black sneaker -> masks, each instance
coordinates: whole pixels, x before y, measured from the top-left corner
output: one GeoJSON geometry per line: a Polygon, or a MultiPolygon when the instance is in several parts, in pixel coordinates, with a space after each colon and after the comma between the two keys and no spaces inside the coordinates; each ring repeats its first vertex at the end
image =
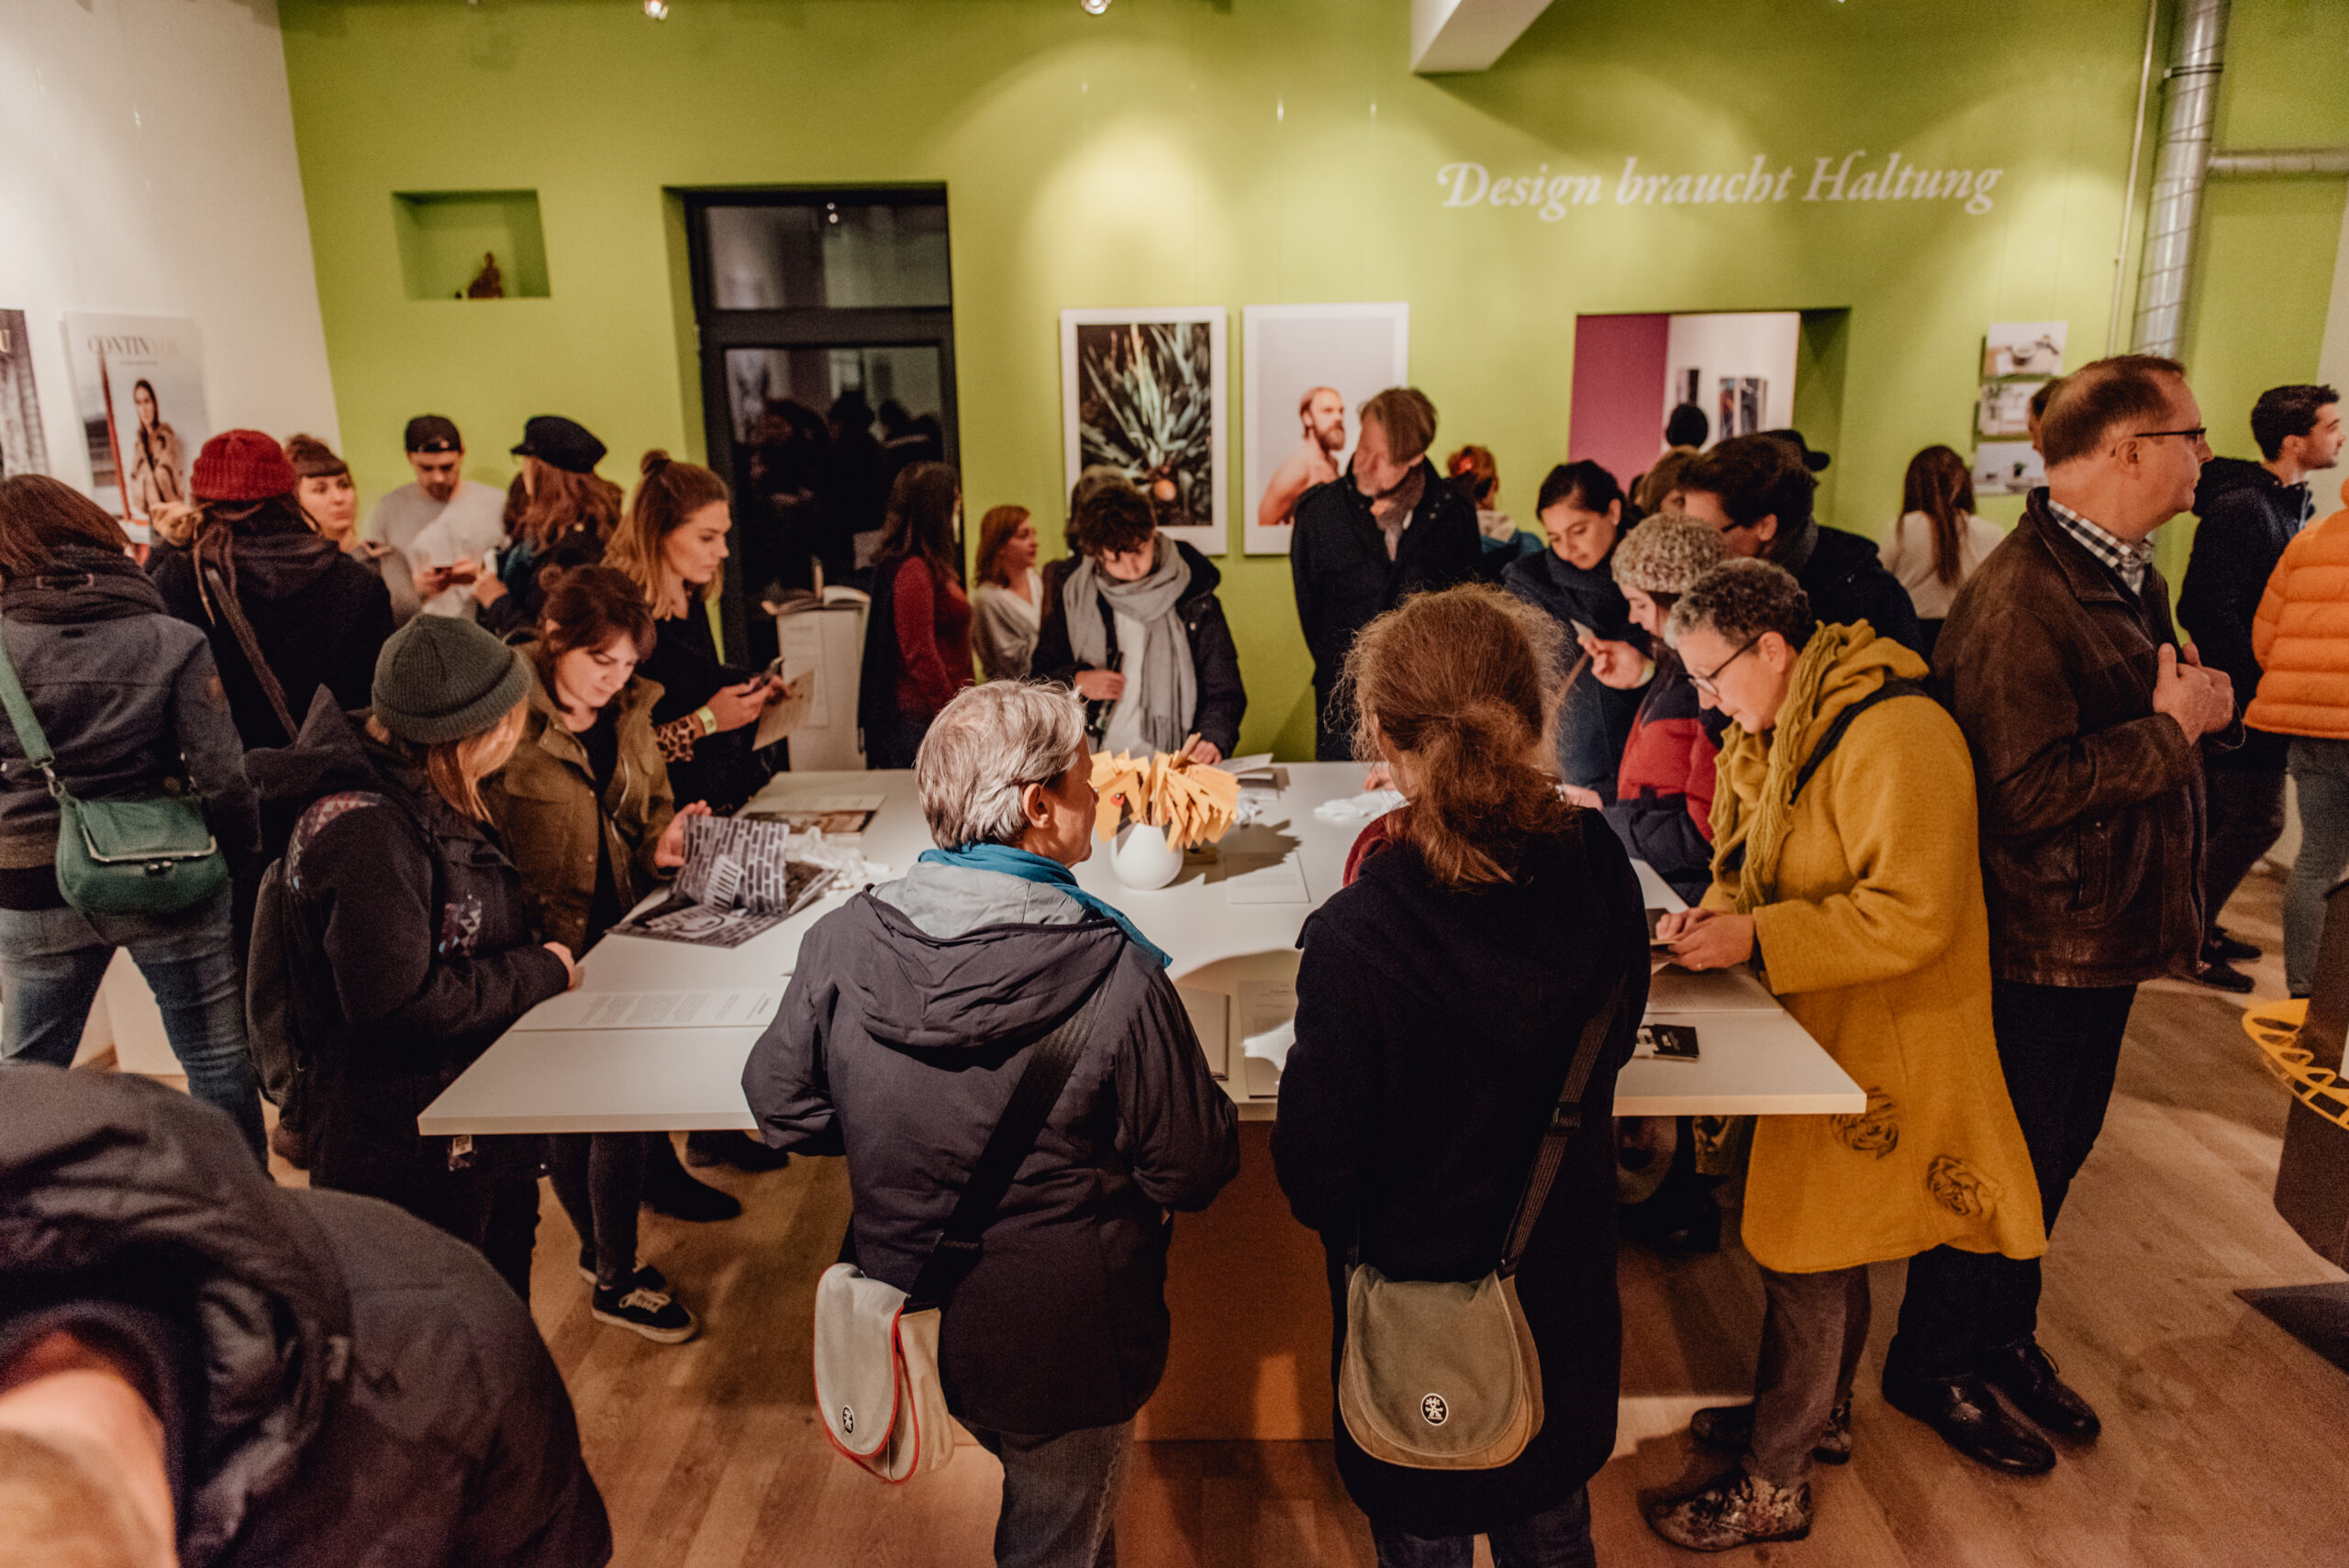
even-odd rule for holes
{"type": "MultiPolygon", "coordinates": [[[[644,1286],[656,1290],[666,1290],[668,1283],[661,1271],[651,1265],[640,1265],[630,1283],[631,1286],[644,1286]]],[[[579,1257],[578,1269],[583,1279],[592,1284],[596,1284],[597,1273],[593,1249],[583,1248],[579,1257]]]]}
{"type": "Polygon", "coordinates": [[[2253,977],[2241,972],[2224,960],[2205,959],[2198,963],[2192,977],[2206,986],[2237,995],[2247,994],[2255,987],[2253,977]]]}
{"type": "Polygon", "coordinates": [[[705,1130],[687,1133],[684,1162],[687,1166],[699,1169],[729,1166],[754,1173],[785,1168],[789,1162],[790,1155],[740,1132],[725,1130],[705,1130]]]}
{"type": "MultiPolygon", "coordinates": [[[[1689,1431],[1698,1442],[1719,1451],[1742,1452],[1750,1445],[1754,1407],[1744,1405],[1703,1407],[1693,1414],[1689,1431]]],[[[1847,1463],[1852,1457],[1851,1401],[1848,1395],[1835,1405],[1811,1454],[1816,1462],[1831,1464],[1847,1463]]]]}
{"type": "Polygon", "coordinates": [[[729,1220],[741,1215],[740,1201],[718,1188],[695,1180],[675,1167],[666,1177],[654,1173],[654,1179],[648,1182],[643,1202],[658,1214],[693,1223],[729,1220]]]}
{"type": "Polygon", "coordinates": [[[625,1290],[595,1290],[592,1299],[592,1315],[597,1321],[628,1329],[657,1343],[676,1344],[692,1340],[699,1330],[696,1318],[666,1291],[634,1284],[625,1290]]]}

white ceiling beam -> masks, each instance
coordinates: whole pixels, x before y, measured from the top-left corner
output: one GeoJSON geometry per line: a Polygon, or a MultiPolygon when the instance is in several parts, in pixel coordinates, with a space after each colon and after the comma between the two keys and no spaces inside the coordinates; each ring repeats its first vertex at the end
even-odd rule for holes
{"type": "Polygon", "coordinates": [[[1412,71],[1423,74],[1483,71],[1490,67],[1550,5],[1552,0],[1412,0],[1412,71]]]}

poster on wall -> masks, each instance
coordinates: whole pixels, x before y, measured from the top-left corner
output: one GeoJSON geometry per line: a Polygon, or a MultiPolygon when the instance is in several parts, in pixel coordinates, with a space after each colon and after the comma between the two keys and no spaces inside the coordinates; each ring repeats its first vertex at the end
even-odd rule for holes
{"type": "Polygon", "coordinates": [[[203,387],[201,337],[195,322],[184,318],[68,314],[65,324],[75,404],[90,450],[93,497],[116,517],[141,524],[161,506],[188,502],[188,478],[195,458],[212,432],[203,387]]]}
{"type": "Polygon", "coordinates": [[[1283,554],[1288,551],[1293,509],[1305,490],[1345,473],[1359,430],[1358,409],[1377,392],[1408,384],[1408,306],[1407,303],[1250,306],[1243,308],[1243,542],[1249,554],[1283,554]]]}
{"type": "Polygon", "coordinates": [[[1984,441],[1977,444],[1973,469],[1973,483],[1977,495],[2025,494],[2044,483],[2044,468],[2040,455],[2026,439],[2001,441],[1984,441]]]}
{"type": "Polygon", "coordinates": [[[2016,376],[2050,377],[2061,373],[2068,327],[2067,321],[1992,323],[1986,335],[1983,374],[1986,379],[2016,376]]]}
{"type": "Polygon", "coordinates": [[[1085,468],[1102,464],[1123,472],[1149,498],[1163,530],[1208,555],[1221,554],[1227,549],[1225,451],[1226,366],[1225,312],[1220,306],[1165,309],[1070,309],[1061,312],[1065,477],[1071,490],[1085,468]]]}
{"type": "Polygon", "coordinates": [[[45,437],[24,311],[0,308],[0,479],[22,473],[49,473],[45,437]]]}
{"type": "Polygon", "coordinates": [[[1976,452],[1974,467],[1976,494],[2025,494],[2044,482],[2043,465],[2029,439],[2029,407],[2032,398],[2062,372],[2069,323],[2063,321],[1989,323],[1985,335],[1975,424],[1976,452]]]}

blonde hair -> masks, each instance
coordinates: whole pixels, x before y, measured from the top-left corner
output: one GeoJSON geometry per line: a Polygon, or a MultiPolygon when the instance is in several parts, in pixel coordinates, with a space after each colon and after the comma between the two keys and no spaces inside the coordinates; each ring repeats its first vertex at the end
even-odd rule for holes
{"type": "MultiPolygon", "coordinates": [[[[659,613],[664,612],[662,541],[696,512],[707,506],[730,501],[730,490],[723,479],[707,467],[674,460],[664,450],[648,450],[640,462],[641,477],[621,524],[607,544],[605,563],[628,576],[659,613]]],[[[698,591],[703,602],[715,600],[722,587],[722,566],[698,591]]]]}
{"type": "Polygon", "coordinates": [[[1416,758],[1413,797],[1403,812],[1403,832],[1438,884],[1453,888],[1510,880],[1528,843],[1566,827],[1575,814],[1540,760],[1551,700],[1549,672],[1555,671],[1563,639],[1551,617],[1497,588],[1472,585],[1413,596],[1372,622],[1356,639],[1345,665],[1344,688],[1356,708],[1356,752],[1372,756],[1381,744],[1416,758]]]}
{"type": "Polygon", "coordinates": [[[490,815],[479,787],[482,780],[502,768],[510,758],[521,736],[528,707],[527,700],[518,702],[487,728],[456,740],[424,745],[395,736],[372,714],[366,723],[368,736],[422,767],[435,793],[456,813],[476,822],[489,822],[490,815]]]}

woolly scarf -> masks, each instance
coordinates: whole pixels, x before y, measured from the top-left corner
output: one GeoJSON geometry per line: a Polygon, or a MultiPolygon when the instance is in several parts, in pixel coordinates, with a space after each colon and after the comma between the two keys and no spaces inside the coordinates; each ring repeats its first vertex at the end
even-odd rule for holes
{"type": "Polygon", "coordinates": [[[1055,888],[1090,911],[1109,919],[1163,968],[1171,964],[1171,956],[1144,937],[1126,914],[1078,884],[1072,868],[1046,857],[1005,843],[971,843],[952,850],[934,849],[922,852],[918,859],[924,862],[995,872],[1055,888]]]}
{"type": "Polygon", "coordinates": [[[1427,468],[1423,462],[1411,466],[1405,479],[1387,491],[1370,498],[1370,507],[1373,517],[1384,535],[1387,556],[1392,562],[1398,556],[1400,539],[1424,494],[1427,468]]]}
{"type": "Polygon", "coordinates": [[[1081,668],[1108,668],[1108,632],[1096,600],[1108,604],[1113,615],[1133,619],[1146,628],[1146,649],[1123,651],[1130,690],[1137,684],[1142,736],[1157,751],[1173,752],[1181,748],[1197,705],[1197,683],[1188,636],[1178,608],[1192,582],[1190,570],[1174,542],[1160,535],[1152,571],[1135,582],[1122,582],[1108,576],[1089,555],[1080,559],[1063,584],[1063,599],[1072,653],[1081,668]]]}
{"type": "MultiPolygon", "coordinates": [[[[1805,761],[1828,676],[1859,637],[1873,635],[1860,628],[1823,624],[1817,628],[1798,658],[1767,743],[1765,772],[1742,842],[1743,859],[1738,876],[1734,912],[1746,915],[1773,900],[1780,859],[1791,827],[1795,780],[1805,761]]],[[[1723,787],[1715,794],[1710,820],[1715,843],[1727,845],[1740,807],[1735,790],[1723,787]]]]}

